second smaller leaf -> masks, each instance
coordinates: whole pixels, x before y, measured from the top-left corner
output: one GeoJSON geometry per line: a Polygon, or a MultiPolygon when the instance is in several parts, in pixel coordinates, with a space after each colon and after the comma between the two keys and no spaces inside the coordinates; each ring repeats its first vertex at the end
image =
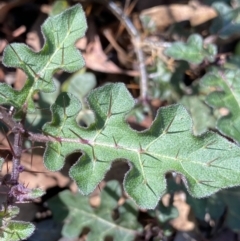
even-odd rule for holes
{"type": "Polygon", "coordinates": [[[205,59],[206,59],[211,62],[213,62],[217,53],[217,48],[215,45],[211,44],[204,44],[203,39],[200,35],[196,34],[193,34],[188,38],[187,43],[180,42],[175,42],[169,47],[165,50],[165,54],[168,56],[173,58],[177,60],[185,60],[191,63],[195,64],[199,64],[205,59]]]}
{"type": "Polygon", "coordinates": [[[228,114],[226,114],[218,119],[217,126],[218,128],[223,134],[228,136],[240,143],[240,94],[239,83],[238,79],[240,74],[240,71],[236,70],[230,70],[220,71],[214,70],[208,73],[202,78],[201,83],[206,87],[208,87],[211,92],[206,98],[206,103],[215,108],[224,110],[228,114]],[[226,110],[222,109],[225,108],[226,110]]]}
{"type": "Polygon", "coordinates": [[[140,230],[140,226],[137,220],[137,211],[136,206],[132,201],[128,200],[122,206],[118,207],[118,202],[121,196],[121,187],[117,181],[109,181],[101,193],[101,203],[99,207],[94,210],[89,204],[88,197],[77,194],[74,195],[68,190],[62,192],[56,197],[49,201],[49,206],[53,213],[54,217],[58,220],[62,220],[66,221],[63,227],[62,233],[64,237],[73,238],[78,237],[85,227],[91,229],[86,240],[88,241],[103,241],[107,237],[112,237],[114,241],[133,241],[137,234],[137,230],[140,230]],[[112,216],[113,210],[118,208],[119,216],[115,221],[112,216]]]}

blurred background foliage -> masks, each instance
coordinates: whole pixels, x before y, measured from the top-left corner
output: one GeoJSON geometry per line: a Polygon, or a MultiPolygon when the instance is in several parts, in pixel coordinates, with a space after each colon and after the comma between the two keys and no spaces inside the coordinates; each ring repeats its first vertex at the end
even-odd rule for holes
{"type": "MultiPolygon", "coordinates": [[[[83,53],[86,64],[85,68],[71,75],[60,71],[55,73],[56,92],[52,94],[39,94],[34,97],[39,110],[33,114],[28,114],[27,119],[29,129],[38,132],[44,123],[50,120],[49,106],[54,102],[60,92],[68,91],[79,98],[83,107],[76,121],[83,126],[89,126],[94,120],[94,114],[88,107],[86,97],[91,90],[108,82],[124,82],[136,100],[136,105],[126,118],[130,125],[137,130],[143,130],[150,126],[159,107],[177,103],[184,105],[193,118],[193,134],[200,135],[208,130],[217,132],[238,145],[240,141],[240,82],[239,78],[240,60],[240,0],[169,0],[128,0],[116,1],[94,0],[9,0],[0,2],[0,49],[1,57],[6,44],[14,42],[24,42],[36,51],[40,50],[44,42],[40,27],[47,17],[57,14],[80,1],[85,11],[89,28],[85,37],[76,43],[76,47],[83,53]],[[111,2],[123,12],[117,15],[111,7],[111,2]],[[144,71],[147,77],[145,82],[143,76],[144,71]],[[138,54],[140,50],[141,59],[138,54]]],[[[28,212],[21,206],[19,219],[36,222],[37,231],[28,241],[57,241],[126,240],[149,241],[172,240],[177,241],[192,240],[207,241],[222,240],[235,241],[240,240],[240,191],[238,187],[221,191],[210,197],[202,199],[195,199],[188,195],[182,183],[182,175],[175,173],[167,173],[168,190],[156,209],[148,211],[139,209],[126,196],[117,180],[121,182],[128,167],[126,163],[116,162],[99,187],[90,197],[84,197],[79,194],[72,194],[68,189],[76,193],[76,185],[67,177],[68,167],[58,173],[47,173],[41,161],[42,151],[33,149],[24,156],[28,172],[20,177],[32,187],[40,186],[48,192],[42,199],[41,203],[26,204],[28,212]],[[110,227],[114,227],[117,231],[106,231],[110,227]],[[40,173],[31,174],[34,170],[40,173]],[[32,167],[28,164],[33,161],[32,167]]],[[[0,81],[7,83],[20,90],[25,83],[25,74],[19,69],[8,69],[0,64],[0,81]]],[[[68,158],[69,166],[75,162],[80,154],[73,154],[68,158]]],[[[4,151],[3,156],[10,154],[4,151]]],[[[26,147],[30,147],[30,143],[26,143],[26,147]]]]}

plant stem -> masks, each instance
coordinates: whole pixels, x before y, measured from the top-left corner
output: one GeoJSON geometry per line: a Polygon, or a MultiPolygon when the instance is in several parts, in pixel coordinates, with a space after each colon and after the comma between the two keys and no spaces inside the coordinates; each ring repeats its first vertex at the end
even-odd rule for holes
{"type": "Polygon", "coordinates": [[[106,0],[93,0],[91,1],[96,2],[100,4],[104,4],[120,22],[124,25],[130,36],[132,41],[138,62],[140,74],[140,101],[145,104],[147,103],[147,91],[148,87],[147,85],[148,77],[147,72],[145,66],[145,57],[141,47],[142,46],[141,42],[141,38],[139,33],[128,16],[127,16],[121,8],[117,6],[114,2],[106,0]]]}
{"type": "Polygon", "coordinates": [[[12,184],[14,185],[18,183],[19,175],[19,171],[20,161],[22,153],[22,149],[23,143],[22,132],[21,134],[19,130],[18,133],[17,131],[14,135],[13,151],[14,151],[13,155],[12,164],[11,183],[12,184]]]}

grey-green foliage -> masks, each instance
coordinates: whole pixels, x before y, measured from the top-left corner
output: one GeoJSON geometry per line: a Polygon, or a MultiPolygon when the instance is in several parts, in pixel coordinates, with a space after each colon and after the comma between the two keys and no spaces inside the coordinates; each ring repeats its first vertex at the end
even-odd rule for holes
{"type": "Polygon", "coordinates": [[[150,81],[149,82],[148,91],[149,95],[155,98],[158,98],[162,100],[167,100],[169,104],[170,103],[176,103],[180,98],[183,94],[184,84],[183,85],[183,80],[185,72],[189,67],[189,65],[184,61],[179,61],[179,62],[175,64],[175,68],[174,71],[170,69],[168,65],[165,63],[159,58],[156,59],[156,64],[155,68],[150,75],[152,80],[150,81]]]}
{"type": "Polygon", "coordinates": [[[199,64],[205,59],[206,59],[211,62],[213,62],[217,53],[217,49],[216,45],[212,44],[204,44],[203,39],[199,34],[193,34],[188,38],[187,43],[180,42],[174,42],[163,52],[168,56],[178,60],[185,60],[189,62],[190,63],[199,64]]]}
{"type": "Polygon", "coordinates": [[[116,241],[133,241],[141,227],[137,220],[137,215],[138,213],[136,207],[132,201],[126,200],[124,204],[118,207],[118,202],[121,196],[121,187],[117,181],[110,181],[101,192],[101,203],[99,207],[95,209],[92,208],[89,203],[88,197],[78,194],[73,194],[69,191],[64,191],[58,194],[58,196],[49,201],[49,206],[53,213],[55,219],[59,221],[64,221],[64,225],[62,230],[62,234],[64,237],[71,238],[78,237],[85,227],[91,229],[87,236],[87,241],[103,241],[107,237],[112,237],[116,241]],[[112,217],[115,209],[118,209],[119,216],[115,221],[112,217]]]}
{"type": "Polygon", "coordinates": [[[2,206],[0,212],[0,226],[1,230],[0,235],[0,241],[16,241],[23,240],[27,238],[33,233],[35,229],[34,225],[28,222],[18,221],[11,220],[14,218],[18,215],[19,211],[19,208],[15,206],[10,206],[6,207],[2,206]]]}
{"type": "Polygon", "coordinates": [[[56,141],[48,143],[44,158],[46,167],[53,171],[63,168],[65,158],[71,153],[81,150],[84,154],[76,164],[70,169],[70,175],[77,183],[80,190],[85,194],[92,192],[110,168],[112,161],[122,159],[127,160],[131,168],[125,177],[124,184],[125,190],[136,202],[140,206],[146,208],[154,208],[166,190],[165,173],[175,171],[181,173],[191,195],[198,197],[208,196],[222,188],[240,184],[239,178],[240,166],[238,157],[240,153],[239,148],[222,137],[214,133],[208,132],[199,137],[193,136],[191,118],[185,109],[180,105],[175,105],[160,109],[155,120],[149,130],[138,132],[132,130],[124,120],[125,116],[134,106],[133,99],[123,84],[108,84],[91,92],[87,99],[95,114],[95,123],[86,128],[78,126],[75,119],[80,107],[79,100],[70,94],[64,93],[59,96],[52,108],[52,122],[44,125],[44,132],[56,137],[56,141]]]}
{"type": "Polygon", "coordinates": [[[239,15],[240,11],[240,7],[238,7],[234,9],[225,3],[219,2],[214,2],[213,6],[216,10],[218,12],[218,16],[213,22],[210,28],[210,32],[213,34],[217,34],[220,38],[226,39],[230,37],[235,34],[238,34],[240,30],[240,20],[239,15]]]}
{"type": "Polygon", "coordinates": [[[191,115],[191,116],[193,120],[193,131],[195,135],[199,135],[205,132],[210,128],[215,128],[216,120],[215,115],[214,117],[213,112],[210,107],[205,104],[203,100],[201,100],[200,96],[197,95],[193,95],[189,96],[185,95],[180,101],[180,103],[184,105],[191,115]]]}
{"type": "Polygon", "coordinates": [[[227,109],[228,113],[227,115],[220,117],[217,123],[218,128],[223,134],[228,136],[232,138],[238,142],[240,142],[240,97],[239,80],[240,70],[216,70],[216,69],[206,74],[202,79],[201,83],[212,91],[206,98],[206,102],[211,106],[218,109],[223,108],[227,109]]]}
{"type": "Polygon", "coordinates": [[[31,112],[27,113],[26,120],[28,124],[29,128],[30,131],[34,130],[35,131],[39,130],[40,132],[42,127],[48,120],[49,122],[51,118],[49,109],[50,107],[55,101],[60,92],[60,82],[55,78],[53,78],[53,81],[56,88],[55,92],[51,93],[49,93],[39,92],[39,97],[37,103],[35,103],[35,108],[36,108],[35,112],[31,112]]]}
{"type": "Polygon", "coordinates": [[[74,45],[77,39],[84,36],[86,29],[86,20],[82,8],[78,5],[68,9],[61,14],[47,19],[42,27],[42,31],[45,37],[45,44],[40,52],[33,52],[30,48],[23,44],[12,44],[6,47],[3,58],[3,62],[6,66],[20,68],[26,73],[27,77],[26,83],[20,91],[14,90],[7,84],[0,84],[0,104],[8,104],[14,106],[19,113],[28,109],[28,112],[33,112],[35,107],[32,98],[33,95],[40,90],[43,92],[51,92],[55,91],[55,87],[52,78],[54,72],[59,69],[63,69],[64,71],[73,72],[84,66],[84,60],[74,45]]]}
{"type": "MultiPolygon", "coordinates": [[[[51,108],[52,114],[52,121],[44,125],[43,132],[51,136],[44,155],[44,160],[46,167],[53,171],[61,169],[67,156],[74,152],[82,152],[83,154],[79,161],[71,168],[70,175],[77,183],[80,190],[85,194],[92,192],[110,168],[113,161],[118,160],[124,160],[128,162],[131,168],[126,175],[124,182],[124,187],[126,191],[139,206],[146,208],[154,208],[166,189],[165,176],[167,172],[177,172],[181,174],[190,194],[196,197],[202,197],[210,195],[223,188],[240,185],[239,175],[240,171],[239,157],[240,149],[235,145],[217,134],[209,132],[197,137],[192,134],[192,124],[190,116],[182,105],[175,105],[160,109],[154,122],[150,128],[143,132],[138,132],[131,129],[124,119],[134,105],[134,100],[123,84],[108,84],[91,92],[88,98],[89,105],[95,114],[95,121],[87,129],[77,125],[76,118],[81,108],[78,98],[68,93],[61,93],[51,108]]],[[[59,15],[49,18],[42,27],[46,38],[46,42],[43,48],[39,53],[35,53],[24,45],[16,44],[7,47],[4,53],[4,62],[7,66],[23,68],[29,78],[21,91],[15,91],[5,84],[0,85],[0,103],[13,105],[18,112],[34,110],[32,95],[39,90],[46,92],[54,91],[55,87],[51,78],[54,71],[60,68],[66,71],[74,71],[83,66],[84,60],[74,46],[75,41],[85,33],[86,27],[85,17],[80,6],[76,5],[59,15]]],[[[202,39],[195,35],[190,37],[188,44],[183,47],[184,51],[190,47],[193,52],[189,56],[188,61],[198,60],[199,64],[205,57],[212,58],[207,51],[209,46],[203,47],[202,39]]]]}

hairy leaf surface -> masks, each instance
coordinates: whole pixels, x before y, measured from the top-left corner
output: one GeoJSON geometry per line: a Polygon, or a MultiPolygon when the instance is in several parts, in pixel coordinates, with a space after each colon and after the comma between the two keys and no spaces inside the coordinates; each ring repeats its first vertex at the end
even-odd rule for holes
{"type": "Polygon", "coordinates": [[[219,109],[223,107],[227,109],[230,113],[220,118],[217,123],[218,128],[223,134],[228,136],[232,138],[238,142],[240,142],[240,87],[239,80],[240,70],[230,70],[220,71],[214,70],[203,77],[201,81],[204,86],[211,88],[212,92],[207,96],[206,101],[209,105],[215,108],[219,109]]]}
{"type": "Polygon", "coordinates": [[[81,55],[74,45],[75,41],[84,36],[87,27],[84,13],[80,5],[77,5],[56,16],[48,18],[42,26],[42,31],[45,38],[45,44],[40,52],[36,53],[24,44],[12,44],[7,47],[4,52],[3,62],[6,66],[20,68],[26,73],[27,79],[23,88],[19,91],[12,89],[8,84],[0,84],[0,104],[7,104],[12,105],[19,111],[28,108],[32,113],[34,109],[34,104],[32,100],[33,94],[39,91],[47,92],[51,92],[55,91],[55,87],[52,78],[54,72],[59,69],[69,72],[73,72],[84,66],[84,61],[81,55]]]}
{"type": "Polygon", "coordinates": [[[51,109],[53,114],[52,121],[44,126],[44,132],[56,137],[56,141],[48,143],[44,158],[46,167],[52,171],[62,169],[66,156],[73,152],[81,151],[83,155],[80,159],[70,170],[70,175],[77,183],[80,190],[85,194],[89,194],[104,177],[105,173],[109,170],[113,161],[118,160],[127,160],[131,168],[125,176],[124,184],[125,190],[136,202],[140,206],[146,208],[154,208],[157,204],[160,197],[164,194],[166,188],[165,173],[175,171],[181,173],[191,195],[198,197],[208,196],[222,188],[240,184],[239,176],[240,170],[240,149],[217,134],[208,132],[199,137],[192,135],[192,121],[186,110],[180,105],[175,105],[160,109],[155,120],[149,130],[138,132],[131,129],[124,119],[126,114],[134,107],[134,101],[123,84],[108,84],[91,92],[88,98],[89,105],[95,112],[95,123],[86,128],[81,127],[76,124],[75,118],[80,109],[79,100],[70,94],[64,93],[60,95],[51,109]]]}
{"type": "Polygon", "coordinates": [[[19,208],[15,206],[8,206],[7,208],[3,207],[0,211],[1,230],[0,237],[0,241],[15,241],[24,240],[30,236],[34,231],[35,229],[34,225],[28,222],[19,221],[15,221],[11,219],[17,216],[19,212],[19,208]]]}
{"type": "Polygon", "coordinates": [[[64,225],[62,232],[63,236],[70,238],[78,237],[84,228],[89,228],[90,231],[87,237],[87,241],[103,241],[107,237],[113,237],[114,241],[133,241],[139,228],[140,231],[140,226],[137,220],[137,213],[136,206],[128,199],[125,204],[119,207],[118,206],[118,202],[121,196],[121,187],[117,181],[110,181],[101,192],[101,203],[99,207],[94,210],[89,204],[88,198],[79,194],[74,195],[69,190],[61,192],[57,197],[50,200],[49,204],[54,216],[58,220],[67,220],[64,225]],[[119,216],[115,221],[112,217],[113,210],[117,208],[118,207],[119,216]]]}

